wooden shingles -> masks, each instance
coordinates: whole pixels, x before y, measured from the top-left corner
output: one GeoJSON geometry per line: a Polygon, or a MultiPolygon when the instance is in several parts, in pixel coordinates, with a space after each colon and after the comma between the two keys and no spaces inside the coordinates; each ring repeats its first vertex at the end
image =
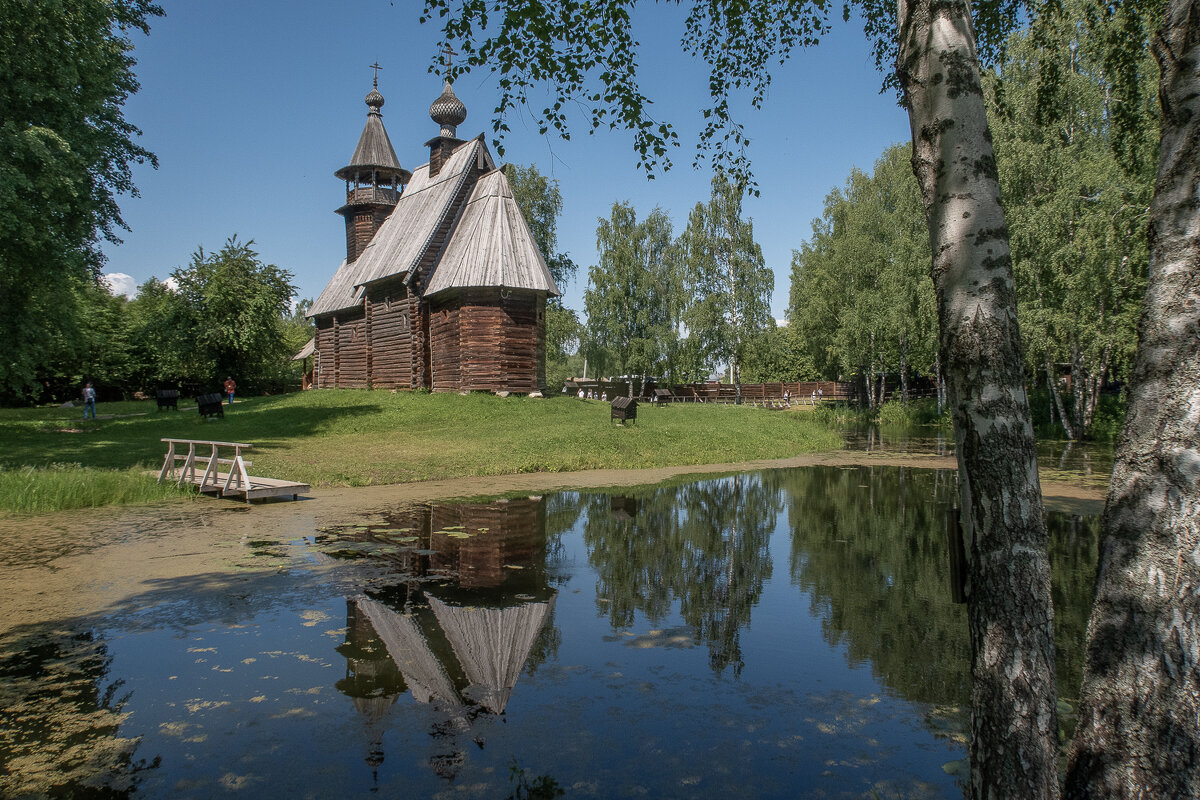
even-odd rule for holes
{"type": "Polygon", "coordinates": [[[431,178],[427,164],[417,168],[410,184],[387,219],[358,259],[359,269],[356,281],[360,284],[366,284],[411,272],[429,248],[438,229],[452,211],[455,201],[465,188],[478,157],[478,149],[484,145],[476,139],[461,145],[450,157],[439,174],[431,178]]]}
{"type": "Polygon", "coordinates": [[[516,202],[503,170],[495,170],[479,178],[460,215],[453,234],[443,252],[425,290],[427,297],[454,289],[489,287],[542,291],[557,296],[559,292],[516,202]]]}

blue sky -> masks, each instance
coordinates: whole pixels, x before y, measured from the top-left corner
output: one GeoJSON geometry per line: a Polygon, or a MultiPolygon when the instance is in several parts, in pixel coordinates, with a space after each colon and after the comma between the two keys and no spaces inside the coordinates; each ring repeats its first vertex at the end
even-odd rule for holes
{"type": "MultiPolygon", "coordinates": [[[[127,275],[138,284],[187,264],[198,245],[215,250],[231,235],[254,240],[262,259],[293,272],[300,297],[316,297],[345,254],[344,223],[332,212],[343,203],[345,186],[332,174],[350,159],[365,119],[364,95],[371,89],[371,63],[379,61],[384,121],[402,166],[411,169],[429,159],[422,144],[438,132],[427,111],[441,89],[440,78],[425,71],[436,51],[438,29],[417,23],[422,4],[413,0],[288,0],[160,0],[167,14],[154,22],[150,36],[134,35],[141,89],[126,105],[127,118],[144,131],[140,142],[158,156],[160,167],[134,169],[141,197],[121,199],[122,214],[131,228],[119,246],[106,245],[107,273],[127,275]]],[[[746,200],[745,209],[777,281],[771,309],[778,318],[786,311],[791,252],[807,239],[829,189],[842,184],[852,166],[868,169],[887,145],[909,138],[907,118],[889,95],[879,94],[880,81],[860,26],[840,23],[817,49],[800,52],[776,72],[766,107],[758,112],[745,103],[736,110],[752,141],[750,153],[762,196],[746,200]]],[[[675,168],[651,181],[638,169],[631,136],[623,130],[587,135],[582,114],[569,142],[539,134],[529,115],[512,118],[503,161],[531,164],[559,182],[565,206],[559,222],[560,245],[580,266],[579,276],[564,292],[566,305],[581,310],[588,268],[596,263],[595,228],[616,201],[630,201],[642,216],[658,205],[671,215],[679,234],[694,203],[708,199],[709,168],[693,169],[694,142],[708,100],[706,67],[680,50],[684,13],[672,5],[647,4],[637,17],[643,92],[655,101],[652,114],[675,125],[683,145],[672,153],[675,168]]],[[[469,111],[458,136],[490,135],[496,78],[479,72],[460,79],[454,89],[469,111]]]]}

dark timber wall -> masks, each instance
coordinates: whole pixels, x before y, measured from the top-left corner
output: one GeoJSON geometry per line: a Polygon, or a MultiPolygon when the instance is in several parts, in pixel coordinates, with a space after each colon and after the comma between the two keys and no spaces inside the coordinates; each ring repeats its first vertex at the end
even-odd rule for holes
{"type": "Polygon", "coordinates": [[[344,388],[365,388],[369,387],[367,370],[368,364],[367,329],[365,316],[362,308],[334,315],[335,361],[335,385],[344,388]]]}
{"type": "Polygon", "coordinates": [[[544,386],[544,298],[535,293],[492,289],[471,289],[463,291],[459,301],[458,318],[459,390],[508,391],[522,393],[541,391],[544,386]]]}
{"type": "Polygon", "coordinates": [[[334,352],[333,319],[330,315],[314,318],[315,327],[314,338],[314,388],[334,388],[334,352]]]}
{"type": "Polygon", "coordinates": [[[370,329],[369,346],[371,387],[376,388],[413,388],[413,329],[412,325],[414,301],[400,280],[371,287],[366,301],[367,317],[370,329]]]}
{"type": "Polygon", "coordinates": [[[362,307],[315,319],[316,376],[314,385],[318,388],[414,388],[423,386],[439,392],[476,391],[528,393],[545,391],[545,297],[538,293],[480,288],[442,295],[424,304],[408,293],[402,281],[372,286],[362,307]]]}
{"type": "Polygon", "coordinates": [[[457,295],[445,298],[435,298],[431,306],[429,316],[430,341],[433,371],[431,390],[443,392],[461,390],[461,339],[459,331],[460,315],[460,301],[457,295]]]}

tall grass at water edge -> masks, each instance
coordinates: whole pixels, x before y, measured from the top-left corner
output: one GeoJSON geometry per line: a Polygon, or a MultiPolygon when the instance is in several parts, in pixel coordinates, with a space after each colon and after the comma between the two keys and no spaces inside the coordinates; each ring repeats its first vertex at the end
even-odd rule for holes
{"type": "Polygon", "coordinates": [[[87,468],[77,464],[54,464],[47,467],[0,468],[0,510],[16,513],[40,513],[115,505],[131,505],[151,503],[185,496],[189,492],[169,483],[159,485],[145,469],[138,467],[121,470],[87,468]]]}
{"type": "Polygon", "coordinates": [[[892,427],[909,427],[933,425],[949,429],[952,424],[948,409],[943,409],[940,415],[937,410],[936,401],[932,399],[920,399],[904,403],[898,400],[886,402],[876,410],[843,403],[826,403],[818,406],[812,410],[812,418],[825,425],[838,426],[875,424],[892,427]]]}

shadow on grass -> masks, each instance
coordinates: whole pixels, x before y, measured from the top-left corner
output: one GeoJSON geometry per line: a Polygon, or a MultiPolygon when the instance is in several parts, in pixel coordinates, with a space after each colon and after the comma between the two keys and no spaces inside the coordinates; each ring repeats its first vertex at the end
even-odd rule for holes
{"type": "Polygon", "coordinates": [[[208,420],[193,412],[163,412],[94,421],[77,418],[55,418],[0,415],[0,441],[5,442],[0,457],[0,465],[7,467],[42,466],[58,463],[78,463],[84,466],[111,469],[138,466],[159,467],[165,451],[161,438],[197,439],[283,445],[290,440],[308,437],[333,424],[348,419],[376,416],[383,412],[378,406],[347,404],[318,407],[300,407],[274,402],[275,398],[255,398],[228,409],[224,417],[208,420]]]}

